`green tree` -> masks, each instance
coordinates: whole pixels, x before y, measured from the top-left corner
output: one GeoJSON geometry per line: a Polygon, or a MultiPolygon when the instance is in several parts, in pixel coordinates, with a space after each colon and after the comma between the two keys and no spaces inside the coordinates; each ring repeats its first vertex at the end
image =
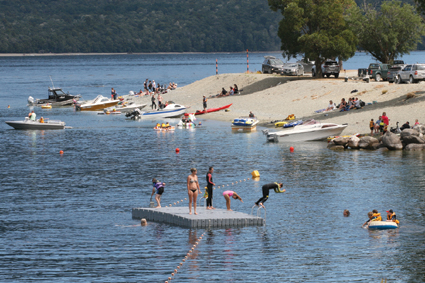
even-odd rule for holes
{"type": "Polygon", "coordinates": [[[415,0],[416,8],[418,12],[423,18],[425,21],[425,0],[415,0]]]}
{"type": "Polygon", "coordinates": [[[270,8],[275,11],[280,10],[283,16],[279,24],[278,35],[281,39],[281,50],[283,50],[283,56],[290,58],[303,53],[309,59],[315,60],[317,69],[316,76],[321,77],[321,64],[328,58],[334,58],[339,57],[344,60],[354,56],[356,49],[357,39],[355,35],[349,27],[345,19],[346,11],[352,6],[356,6],[355,2],[351,0],[268,0],[270,8]]]}
{"type": "Polygon", "coordinates": [[[391,63],[396,58],[409,53],[417,48],[417,44],[421,42],[421,36],[425,35],[425,26],[421,18],[416,12],[414,6],[407,4],[403,4],[399,1],[387,1],[382,3],[380,11],[378,11],[370,5],[364,8],[354,7],[349,17],[350,25],[357,35],[359,39],[359,47],[366,51],[379,61],[383,63],[391,63]]]}

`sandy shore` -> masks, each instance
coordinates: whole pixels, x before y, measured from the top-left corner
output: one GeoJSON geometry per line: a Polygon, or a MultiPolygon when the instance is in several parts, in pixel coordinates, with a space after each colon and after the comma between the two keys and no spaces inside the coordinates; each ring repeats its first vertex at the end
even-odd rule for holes
{"type": "MultiPolygon", "coordinates": [[[[336,79],[332,78],[314,79],[307,76],[298,78],[292,77],[283,77],[279,75],[253,74],[223,74],[209,77],[172,91],[163,95],[164,101],[170,100],[190,107],[189,112],[194,112],[202,107],[202,95],[208,96],[218,94],[223,86],[227,91],[231,85],[237,84],[239,89],[243,89],[242,95],[208,99],[208,108],[218,107],[233,103],[230,112],[219,112],[203,115],[204,118],[231,122],[232,119],[241,116],[247,116],[250,110],[264,123],[276,120],[281,120],[294,113],[297,119],[312,118],[319,120],[338,123],[349,123],[348,127],[344,130],[343,134],[365,133],[369,132],[369,122],[372,117],[375,121],[385,111],[390,119],[390,126],[394,126],[398,120],[402,124],[408,120],[412,126],[417,118],[421,123],[425,122],[425,102],[422,98],[425,92],[425,83],[413,84],[390,84],[386,82],[378,82],[372,81],[368,83],[351,80],[344,82],[345,75],[350,76],[356,75],[357,71],[347,71],[347,74],[341,73],[342,78],[336,79]],[[348,97],[357,97],[367,103],[376,103],[366,106],[362,109],[339,113],[335,112],[324,114],[317,114],[313,112],[327,107],[329,100],[339,103],[343,97],[348,101],[348,97]],[[414,93],[416,97],[406,100],[408,93],[414,93]],[[350,93],[354,90],[358,92],[350,93]]],[[[144,97],[137,100],[150,104],[150,98],[144,97]]]]}

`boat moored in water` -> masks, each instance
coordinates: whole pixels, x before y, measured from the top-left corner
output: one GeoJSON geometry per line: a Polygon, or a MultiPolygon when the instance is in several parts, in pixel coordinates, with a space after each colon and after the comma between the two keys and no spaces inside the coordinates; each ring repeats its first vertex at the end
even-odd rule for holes
{"type": "Polygon", "coordinates": [[[148,104],[136,104],[135,102],[131,102],[125,101],[126,102],[120,101],[116,106],[108,107],[110,108],[105,108],[104,111],[105,113],[109,111],[110,112],[116,111],[120,111],[122,113],[127,113],[135,110],[136,109],[143,109],[148,104]]]}
{"type": "Polygon", "coordinates": [[[253,117],[238,117],[240,118],[235,118],[232,122],[232,127],[231,125],[232,130],[237,131],[252,131],[256,130],[256,126],[259,122],[259,120],[257,118],[253,117]]]}
{"type": "Polygon", "coordinates": [[[57,120],[51,120],[46,118],[43,122],[40,122],[40,120],[33,121],[26,117],[24,121],[6,121],[5,123],[14,128],[20,130],[55,130],[64,129],[65,127],[65,122],[64,122],[57,120]]]}
{"type": "Polygon", "coordinates": [[[48,98],[46,99],[35,99],[31,96],[29,96],[27,101],[30,106],[40,106],[44,105],[49,104],[54,107],[61,106],[70,106],[80,99],[81,95],[72,95],[68,93],[66,93],[60,88],[50,88],[49,86],[48,91],[48,98]]]}
{"type": "Polygon", "coordinates": [[[182,105],[176,104],[169,104],[164,108],[151,111],[143,112],[141,113],[142,118],[170,118],[179,117],[183,115],[186,109],[186,107],[182,105]]]}
{"type": "Polygon", "coordinates": [[[188,116],[192,114],[196,115],[200,115],[208,113],[216,112],[222,110],[228,109],[232,104],[228,104],[230,105],[221,106],[223,107],[212,108],[204,110],[198,110],[194,113],[186,113],[183,115],[188,116]]]}
{"type": "Polygon", "coordinates": [[[121,101],[119,100],[112,100],[108,98],[101,95],[98,95],[94,100],[86,102],[82,104],[76,104],[76,110],[85,111],[93,111],[100,110],[116,105],[121,101]]]}
{"type": "Polygon", "coordinates": [[[290,142],[299,141],[306,141],[325,140],[327,137],[340,135],[343,130],[349,125],[347,124],[323,123],[316,120],[313,119],[305,121],[303,124],[295,126],[291,129],[283,130],[269,133],[268,131],[263,132],[267,135],[267,141],[275,142],[280,141],[286,141],[290,142]]]}

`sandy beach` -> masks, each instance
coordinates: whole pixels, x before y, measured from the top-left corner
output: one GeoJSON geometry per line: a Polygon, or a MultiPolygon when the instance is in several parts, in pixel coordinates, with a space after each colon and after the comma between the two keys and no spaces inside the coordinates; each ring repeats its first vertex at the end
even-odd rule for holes
{"type": "MultiPolygon", "coordinates": [[[[332,78],[314,79],[309,76],[299,77],[288,77],[277,75],[260,74],[254,73],[224,74],[208,77],[172,91],[163,95],[163,101],[173,101],[191,108],[187,112],[194,112],[202,109],[202,95],[209,97],[218,94],[223,87],[227,90],[234,84],[244,91],[239,95],[208,99],[208,108],[218,107],[233,103],[229,112],[220,111],[220,112],[203,115],[204,118],[231,122],[234,117],[247,116],[250,110],[257,116],[264,126],[271,126],[271,121],[284,119],[291,114],[295,114],[297,119],[314,118],[318,120],[339,123],[349,123],[347,127],[342,134],[369,133],[369,122],[372,117],[375,121],[385,111],[390,119],[390,127],[400,121],[400,126],[408,120],[412,126],[417,118],[422,124],[425,120],[425,100],[423,100],[425,83],[413,84],[391,84],[387,82],[376,82],[372,80],[368,83],[354,80],[343,81],[345,76],[356,76],[357,70],[342,73],[339,79],[332,78]],[[330,100],[338,104],[343,97],[348,101],[348,97],[358,97],[367,104],[376,102],[372,105],[367,105],[361,109],[344,112],[335,111],[318,114],[314,111],[326,108],[330,100]],[[405,99],[413,94],[413,98],[405,99]],[[352,93],[353,89],[358,91],[352,93]]],[[[150,105],[150,97],[142,97],[137,100],[150,105]]]]}

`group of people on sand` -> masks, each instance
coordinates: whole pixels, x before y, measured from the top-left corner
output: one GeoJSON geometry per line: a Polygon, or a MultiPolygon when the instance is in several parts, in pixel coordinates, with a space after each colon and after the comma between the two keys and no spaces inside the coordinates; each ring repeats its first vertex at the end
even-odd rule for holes
{"type": "MultiPolygon", "coordinates": [[[[197,168],[190,168],[191,174],[187,178],[187,191],[189,199],[189,214],[192,214],[192,206],[193,208],[193,213],[197,216],[197,198],[201,191],[197,174],[197,168]]],[[[213,175],[214,169],[211,165],[206,175],[206,181],[207,183],[205,195],[206,201],[206,209],[209,210],[215,209],[212,204],[213,196],[213,191],[215,184],[213,180],[213,175]]],[[[264,207],[264,203],[268,200],[269,196],[270,190],[273,190],[277,193],[282,193],[286,191],[285,189],[282,189],[284,183],[271,183],[262,186],[262,196],[255,204],[255,206],[264,207]]],[[[153,188],[151,197],[156,193],[155,199],[157,203],[156,209],[161,207],[160,201],[162,195],[164,191],[165,183],[160,182],[155,178],[152,180],[153,184],[153,188]]],[[[231,199],[239,200],[243,203],[242,199],[235,191],[229,190],[223,191],[223,196],[226,202],[226,207],[228,211],[232,211],[231,206],[231,199]]]]}
{"type": "Polygon", "coordinates": [[[235,83],[233,87],[231,86],[229,87],[229,91],[226,91],[224,87],[223,87],[221,92],[218,95],[217,93],[217,97],[221,97],[233,95],[239,94],[239,90],[237,85],[235,83]]]}
{"type": "MultiPolygon", "coordinates": [[[[377,211],[379,210],[374,209],[372,212],[368,212],[368,217],[369,219],[361,226],[363,227],[367,225],[368,228],[370,224],[370,223],[374,221],[382,221],[382,219],[381,214],[377,211]]],[[[387,217],[386,221],[393,222],[394,222],[397,224],[401,223],[398,221],[396,214],[391,208],[390,210],[386,211],[387,215],[387,217]]]]}
{"type": "Polygon", "coordinates": [[[328,111],[338,109],[340,112],[352,110],[350,109],[361,109],[365,104],[365,103],[357,98],[351,97],[353,98],[349,98],[348,102],[344,99],[346,98],[342,98],[340,104],[338,105],[334,104],[331,99],[329,106],[328,104],[327,112],[328,111]]]}

